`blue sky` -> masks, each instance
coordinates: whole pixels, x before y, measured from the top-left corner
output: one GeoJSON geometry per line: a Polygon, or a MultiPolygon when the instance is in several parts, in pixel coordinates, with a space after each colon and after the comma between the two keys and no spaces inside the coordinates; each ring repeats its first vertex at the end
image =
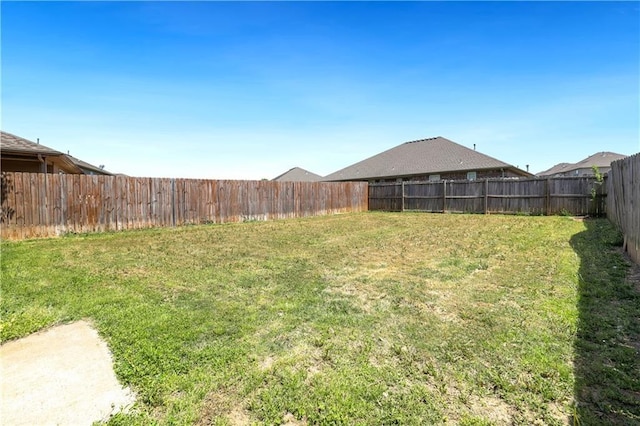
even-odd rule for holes
{"type": "Polygon", "coordinates": [[[1,2],[2,84],[2,129],[62,151],[110,170],[134,176],[248,179],[272,178],[297,165],[323,176],[404,142],[440,135],[516,166],[538,172],[560,162],[576,162],[600,150],[628,154],[640,151],[640,15],[639,2],[391,2],[387,3],[269,2],[231,3],[211,2],[1,2]]]}

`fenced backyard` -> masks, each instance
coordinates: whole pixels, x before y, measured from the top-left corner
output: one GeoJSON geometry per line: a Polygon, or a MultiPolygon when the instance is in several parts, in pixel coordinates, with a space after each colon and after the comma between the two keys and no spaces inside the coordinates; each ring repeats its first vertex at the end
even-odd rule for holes
{"type": "Polygon", "coordinates": [[[372,210],[399,211],[485,213],[540,215],[607,216],[625,234],[625,246],[634,260],[640,260],[640,217],[638,210],[640,171],[639,154],[615,163],[608,177],[601,181],[594,177],[567,177],[520,179],[490,179],[474,181],[414,182],[375,183],[355,182],[329,183],[182,179],[28,173],[2,173],[1,238],[17,240],[66,234],[197,224],[279,219],[372,210]]]}
{"type": "Polygon", "coordinates": [[[496,213],[507,214],[599,216],[605,216],[606,185],[593,177],[556,177],[550,178],[516,179],[490,179],[471,181],[415,182],[374,183],[369,185],[369,210],[480,213],[496,213]]]}
{"type": "Polygon", "coordinates": [[[109,424],[132,425],[288,424],[515,425],[631,425],[640,421],[638,345],[640,301],[632,283],[625,280],[628,265],[616,247],[622,240],[608,220],[577,221],[570,217],[435,214],[368,212],[276,221],[234,223],[223,226],[186,226],[3,243],[0,341],[13,340],[56,324],[88,318],[109,344],[118,378],[138,395],[134,409],[113,419],[109,424]]]}
{"type": "Polygon", "coordinates": [[[278,219],[363,211],[367,211],[367,184],[359,182],[334,183],[214,180],[127,177],[123,176],[96,176],[61,174],[24,173],[2,173],[2,239],[14,239],[53,236],[71,232],[80,233],[196,224],[278,219]]]}
{"type": "Polygon", "coordinates": [[[62,233],[172,226],[213,222],[247,222],[213,227],[194,226],[21,242],[3,241],[0,341],[14,340],[55,324],[90,318],[112,349],[117,377],[139,395],[135,409],[114,419],[113,424],[226,424],[239,420],[245,424],[578,424],[632,425],[640,421],[640,403],[637,398],[640,331],[633,320],[640,312],[637,284],[627,278],[629,264],[619,251],[622,239],[610,221],[532,215],[602,215],[606,199],[611,221],[625,232],[625,245],[631,246],[637,213],[639,168],[635,163],[609,175],[606,185],[593,178],[540,179],[438,183],[408,182],[388,185],[182,180],[68,175],[2,174],[2,238],[20,239],[62,233]],[[385,198],[388,205],[406,213],[363,213],[268,222],[262,220],[379,209],[385,198]],[[533,216],[416,214],[411,211],[519,213],[533,216]],[[389,193],[372,195],[381,187],[389,193]]]}

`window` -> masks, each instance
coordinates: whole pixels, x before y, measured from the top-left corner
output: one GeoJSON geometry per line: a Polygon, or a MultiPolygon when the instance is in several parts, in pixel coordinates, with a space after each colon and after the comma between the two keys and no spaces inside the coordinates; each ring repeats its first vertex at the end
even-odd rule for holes
{"type": "Polygon", "coordinates": [[[476,180],[477,176],[477,172],[473,171],[469,172],[467,172],[467,180],[476,180]]]}
{"type": "Polygon", "coordinates": [[[439,174],[435,174],[437,175],[429,175],[429,182],[437,182],[441,180],[439,174]]]}

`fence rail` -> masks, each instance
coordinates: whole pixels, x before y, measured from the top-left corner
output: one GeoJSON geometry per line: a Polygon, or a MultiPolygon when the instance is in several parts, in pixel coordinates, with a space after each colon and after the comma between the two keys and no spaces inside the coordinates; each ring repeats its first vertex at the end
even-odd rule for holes
{"type": "Polygon", "coordinates": [[[490,179],[470,181],[414,182],[413,181],[369,184],[369,210],[446,212],[485,213],[517,213],[543,215],[565,214],[603,216],[605,211],[606,186],[594,177],[560,177],[556,178],[512,179],[490,179]]]}
{"type": "Polygon", "coordinates": [[[155,178],[6,172],[2,174],[1,235],[3,239],[19,239],[60,235],[69,232],[90,232],[155,227],[177,226],[185,224],[216,223],[251,220],[266,220],[359,211],[367,211],[367,183],[359,182],[334,183],[212,180],[155,178]]]}
{"type": "Polygon", "coordinates": [[[636,263],[640,263],[640,153],[611,163],[611,169],[608,174],[608,182],[607,215],[610,221],[615,224],[624,236],[624,248],[636,263]]]}

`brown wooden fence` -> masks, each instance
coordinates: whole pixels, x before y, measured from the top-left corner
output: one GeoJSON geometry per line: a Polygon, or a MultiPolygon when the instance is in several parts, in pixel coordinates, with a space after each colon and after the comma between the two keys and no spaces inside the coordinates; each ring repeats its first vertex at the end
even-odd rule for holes
{"type": "Polygon", "coordinates": [[[611,169],[608,174],[607,184],[608,188],[607,207],[607,215],[610,221],[615,224],[624,236],[624,248],[636,263],[640,263],[640,153],[611,163],[611,169]]]}
{"type": "Polygon", "coordinates": [[[559,177],[555,178],[510,179],[489,179],[470,181],[415,182],[376,183],[369,186],[369,210],[445,212],[521,214],[546,215],[564,214],[602,216],[605,211],[606,185],[597,182],[596,177],[559,177]]]}
{"type": "Polygon", "coordinates": [[[1,235],[3,239],[18,239],[59,235],[70,232],[78,233],[190,224],[277,219],[367,210],[367,182],[332,183],[176,179],[29,173],[2,173],[2,192],[1,235]]]}

